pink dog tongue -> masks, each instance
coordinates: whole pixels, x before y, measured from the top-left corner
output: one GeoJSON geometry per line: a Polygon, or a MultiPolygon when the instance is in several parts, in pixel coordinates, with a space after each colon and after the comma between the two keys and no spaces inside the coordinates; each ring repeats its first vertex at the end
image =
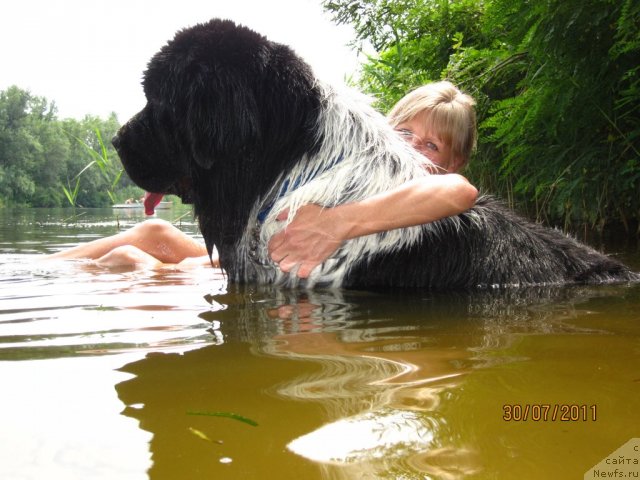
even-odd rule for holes
{"type": "Polygon", "coordinates": [[[164,195],[156,193],[145,192],[144,200],[145,214],[148,215],[153,215],[155,212],[155,208],[161,201],[164,195]]]}

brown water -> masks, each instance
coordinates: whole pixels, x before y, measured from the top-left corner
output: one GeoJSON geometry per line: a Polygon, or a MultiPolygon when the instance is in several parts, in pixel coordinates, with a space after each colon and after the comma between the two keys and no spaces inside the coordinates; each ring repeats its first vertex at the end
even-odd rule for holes
{"type": "MultiPolygon", "coordinates": [[[[72,219],[70,211],[0,209],[0,479],[342,479],[362,478],[415,479],[582,479],[585,472],[621,445],[640,434],[640,285],[535,289],[466,295],[332,291],[302,292],[227,286],[220,272],[209,268],[109,271],[81,262],[39,263],[37,254],[112,233],[141,220],[141,214],[96,210],[78,211],[83,215],[72,219]]],[[[638,245],[611,246],[629,263],[640,269],[638,245]]],[[[197,230],[189,216],[179,226],[193,235],[197,230]]],[[[171,219],[181,212],[167,211],[160,215],[171,219]]]]}

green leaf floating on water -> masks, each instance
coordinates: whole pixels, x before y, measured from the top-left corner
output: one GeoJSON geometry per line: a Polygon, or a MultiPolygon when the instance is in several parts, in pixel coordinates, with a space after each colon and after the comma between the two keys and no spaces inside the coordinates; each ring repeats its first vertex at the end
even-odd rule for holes
{"type": "Polygon", "coordinates": [[[234,419],[255,427],[255,426],[259,426],[257,422],[253,420],[235,413],[229,412],[187,412],[187,415],[205,416],[222,417],[234,419]]]}

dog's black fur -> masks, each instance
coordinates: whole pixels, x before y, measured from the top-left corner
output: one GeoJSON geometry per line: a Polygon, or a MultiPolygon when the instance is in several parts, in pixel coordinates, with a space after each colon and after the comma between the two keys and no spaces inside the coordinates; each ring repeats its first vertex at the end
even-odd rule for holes
{"type": "MultiPolygon", "coordinates": [[[[178,195],[187,203],[193,203],[208,250],[218,249],[222,266],[232,280],[242,282],[261,281],[287,283],[274,265],[263,262],[253,265],[240,250],[258,203],[267,197],[278,179],[304,156],[311,157],[324,140],[317,130],[317,119],[325,101],[310,68],[286,46],[271,42],[257,33],[228,21],[213,21],[182,31],[150,61],[143,81],[148,104],[120,130],[113,142],[132,181],[147,191],[178,195]],[[260,269],[268,271],[267,275],[257,274],[260,269]]],[[[350,266],[341,278],[341,285],[347,287],[416,287],[432,289],[469,289],[494,286],[608,282],[638,280],[638,276],[622,264],[554,230],[528,222],[490,198],[484,196],[473,209],[455,219],[445,219],[422,229],[422,240],[411,247],[365,255],[350,266]]]]}
{"type": "Polygon", "coordinates": [[[312,151],[316,143],[314,127],[321,100],[312,94],[314,79],[311,69],[286,46],[270,42],[251,30],[236,27],[232,22],[215,20],[207,25],[179,32],[173,41],[151,59],[143,83],[148,105],[121,129],[114,142],[126,170],[133,182],[150,192],[179,195],[185,203],[193,203],[209,251],[216,245],[223,265],[231,267],[233,252],[247,222],[250,209],[256,198],[263,196],[283,170],[289,168],[306,152],[312,151]]]}
{"type": "Polygon", "coordinates": [[[518,285],[583,284],[639,280],[639,276],[620,262],[597,251],[556,230],[526,221],[494,199],[485,196],[480,198],[473,210],[484,220],[479,225],[469,219],[469,212],[459,215],[465,225],[462,231],[447,219],[439,222],[442,228],[438,233],[424,228],[422,246],[412,252],[395,252],[390,255],[382,255],[369,262],[363,262],[356,266],[345,282],[345,286],[377,287],[387,285],[400,285],[404,287],[425,287],[435,290],[452,289],[465,290],[518,285]],[[394,268],[398,265],[402,265],[402,269],[394,268]]]}

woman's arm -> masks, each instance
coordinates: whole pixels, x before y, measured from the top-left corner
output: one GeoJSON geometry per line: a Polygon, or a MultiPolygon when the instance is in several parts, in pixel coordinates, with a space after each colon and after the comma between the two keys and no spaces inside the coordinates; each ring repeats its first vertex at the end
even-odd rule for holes
{"type": "MultiPolygon", "coordinates": [[[[378,194],[364,200],[331,208],[326,208],[313,204],[306,205],[300,208],[290,224],[271,238],[268,248],[271,257],[285,273],[291,271],[298,265],[297,275],[302,278],[308,277],[313,269],[332,255],[344,241],[357,237],[394,229],[419,225],[464,212],[475,204],[478,193],[476,188],[460,175],[456,174],[430,175],[412,180],[392,190],[378,194]]],[[[278,216],[278,220],[285,220],[288,212],[284,211],[278,216]]]]}

